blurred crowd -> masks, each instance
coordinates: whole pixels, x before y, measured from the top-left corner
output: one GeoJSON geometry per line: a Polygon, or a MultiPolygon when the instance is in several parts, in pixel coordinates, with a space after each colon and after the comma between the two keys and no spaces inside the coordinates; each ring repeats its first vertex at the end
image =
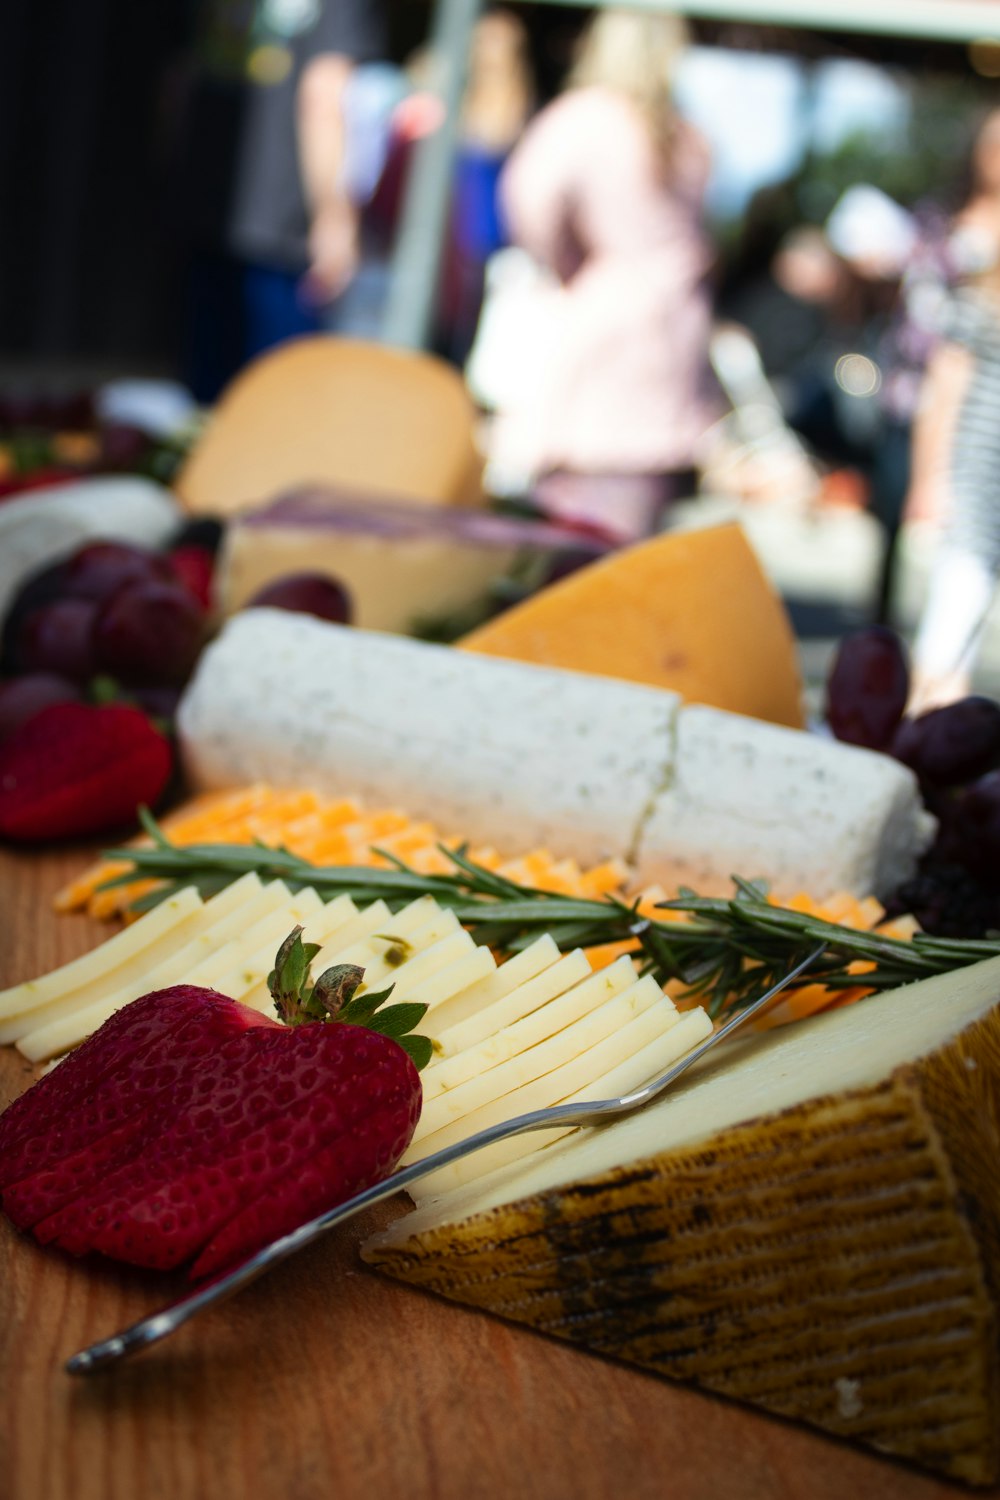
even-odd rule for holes
{"type": "MultiPolygon", "coordinates": [[[[677,76],[691,42],[684,22],[671,14],[598,9],[580,30],[558,86],[539,78],[532,34],[515,9],[494,8],[477,21],[469,54],[433,329],[433,349],[463,370],[482,415],[489,491],[620,543],[639,539],[670,523],[673,504],[700,491],[735,497],[741,504],[864,505],[883,527],[886,557],[873,615],[890,616],[896,540],[905,519],[940,527],[942,540],[915,651],[917,696],[929,703],[965,689],[1000,565],[1000,205],[1000,110],[984,112],[952,177],[965,190],[900,203],[875,182],[855,182],[819,219],[769,215],[773,186],[748,207],[738,239],[722,247],[706,210],[712,152],[678,103],[677,76]]],[[[372,0],[202,0],[196,42],[171,94],[174,229],[183,265],[181,378],[200,403],[211,404],[248,360],[301,333],[379,339],[392,289],[392,264],[416,150],[444,126],[439,57],[424,47],[399,62],[389,56],[388,11],[372,0]]]]}

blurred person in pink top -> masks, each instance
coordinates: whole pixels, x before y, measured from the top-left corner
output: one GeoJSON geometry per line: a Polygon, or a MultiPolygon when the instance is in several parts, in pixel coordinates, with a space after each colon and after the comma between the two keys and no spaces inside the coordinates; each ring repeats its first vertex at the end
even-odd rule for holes
{"type": "Polygon", "coordinates": [[[599,528],[624,543],[652,533],[670,501],[692,490],[699,441],[717,414],[708,362],[711,304],[708,277],[714,255],[703,227],[703,196],[709,167],[706,144],[674,109],[671,80],[687,34],[677,18],[611,11],[600,14],[585,31],[566,92],[537,115],[514,150],[500,184],[510,236],[552,276],[538,294],[550,303],[539,316],[539,347],[525,350],[525,379],[521,392],[498,417],[494,436],[505,461],[533,476],[538,501],[549,514],[599,528]]]}

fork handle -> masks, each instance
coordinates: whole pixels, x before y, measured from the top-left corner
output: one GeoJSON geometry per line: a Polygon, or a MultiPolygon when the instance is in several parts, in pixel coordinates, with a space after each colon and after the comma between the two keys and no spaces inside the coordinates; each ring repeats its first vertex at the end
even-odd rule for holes
{"type": "Polygon", "coordinates": [[[430,1173],[494,1143],[532,1130],[593,1122],[601,1114],[600,1105],[577,1103],[543,1108],[487,1128],[402,1169],[274,1241],[231,1270],[220,1275],[155,1314],[149,1315],[113,1336],[95,1343],[71,1357],[64,1366],[69,1374],[89,1374],[170,1335],[201,1310],[230,1297],[272,1267],[325,1235],[330,1229],[391,1196],[430,1173]]]}

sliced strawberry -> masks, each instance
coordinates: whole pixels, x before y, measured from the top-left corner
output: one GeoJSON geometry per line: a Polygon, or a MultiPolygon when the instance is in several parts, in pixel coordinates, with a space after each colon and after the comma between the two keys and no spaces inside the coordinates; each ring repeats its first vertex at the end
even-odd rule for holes
{"type": "Polygon", "coordinates": [[[272,987],[285,1027],[213,992],[181,987],[144,997],[119,1011],[85,1044],[0,1118],[3,1206],[18,1225],[76,1255],[95,1250],[141,1265],[167,1269],[196,1257],[199,1272],[233,1260],[392,1171],[408,1144],[419,1115],[421,1091],[413,1056],[426,1060],[431,1044],[407,1035],[424,1008],[402,1005],[380,1011],[383,994],[352,998],[363,972],[348,965],[330,971],[308,989],[308,965],[316,947],[303,947],[296,931],[279,952],[272,987]]]}
{"type": "Polygon", "coordinates": [[[165,789],[172,770],[172,752],[169,742],[138,709],[118,704],[96,707],[78,703],[57,703],[35,715],[0,746],[0,837],[25,841],[83,836],[113,829],[134,820],[139,805],[155,805],[165,789]]]}
{"type": "Polygon", "coordinates": [[[293,1177],[273,1182],[267,1192],[248,1204],[213,1237],[191,1268],[192,1279],[211,1276],[247,1257],[278,1236],[288,1233],[303,1223],[390,1175],[408,1145],[420,1115],[420,1101],[411,1099],[392,1106],[384,1103],[380,1111],[308,1160],[293,1177]]]}
{"type": "MultiPolygon", "coordinates": [[[[349,1160],[356,1132],[366,1129],[372,1117],[401,1109],[403,1128],[393,1165],[417,1121],[409,1119],[415,1100],[411,1065],[393,1042],[354,1026],[309,1027],[295,1046],[282,1029],[227,1043],[197,1075],[196,1084],[173,1115],[165,1132],[158,1125],[145,1149],[136,1149],[92,1191],[84,1190],[36,1231],[39,1238],[72,1251],[79,1244],[128,1260],[139,1242],[149,1245],[150,1231],[159,1225],[163,1235],[155,1265],[166,1270],[188,1259],[215,1233],[262,1193],[284,1183],[292,1166],[297,1181],[305,1165],[333,1144],[349,1160]],[[222,1126],[239,1147],[231,1153],[217,1190],[206,1186],[219,1152],[215,1132],[222,1126]],[[352,1078],[365,1079],[364,1089],[346,1086],[352,1078]],[[329,1078],[336,1075],[341,1086],[330,1092],[329,1078]]],[[[383,1156],[392,1155],[393,1141],[385,1142],[383,1156]]]]}
{"type": "Polygon", "coordinates": [[[38,1171],[85,1147],[122,1121],[134,1109],[146,1109],[159,1088],[173,1087],[172,1064],[182,1073],[187,1066],[185,1047],[188,1024],[195,1024],[195,1056],[213,1034],[219,1041],[236,1026],[241,1030],[253,1024],[275,1028],[276,1022],[209,990],[192,986],[176,986],[146,995],[115,1012],[101,1028],[72,1054],[72,1068],[62,1064],[42,1078],[0,1116],[0,1188],[22,1179],[30,1171],[38,1171]]]}

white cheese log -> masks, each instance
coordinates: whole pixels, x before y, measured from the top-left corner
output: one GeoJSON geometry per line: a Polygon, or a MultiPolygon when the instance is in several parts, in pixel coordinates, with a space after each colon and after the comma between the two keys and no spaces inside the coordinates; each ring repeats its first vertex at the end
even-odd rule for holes
{"type": "Polygon", "coordinates": [[[630,684],[466,655],[444,647],[340,627],[286,612],[254,609],[232,619],[204,656],[180,707],[179,726],[186,767],[196,787],[213,788],[260,780],[357,795],[371,802],[397,804],[416,817],[428,817],[444,831],[505,849],[543,845],[591,864],[628,849],[662,776],[679,699],[671,694],[630,684]]]}
{"type": "Polygon", "coordinates": [[[153,481],[137,476],[96,476],[13,497],[0,506],[0,618],[7,611],[19,586],[33,573],[71,554],[83,543],[96,539],[121,541],[156,549],[163,545],[180,523],[181,515],[171,492],[153,481]]]}
{"type": "Polygon", "coordinates": [[[752,1403],[967,1481],[988,1485],[1000,1479],[1000,1174],[1000,959],[993,959],[719,1050],[646,1111],[598,1130],[582,1131],[421,1205],[368,1243],[363,1256],[392,1275],[608,1354],[752,1403]]]}
{"type": "Polygon", "coordinates": [[[656,799],[636,855],[639,883],[687,884],[708,894],[729,892],[731,874],[767,876],[786,893],[804,888],[820,897],[841,889],[860,895],[889,893],[913,863],[914,851],[929,839],[933,820],[920,809],[912,777],[893,759],[815,736],[693,704],[679,714],[673,774],[656,799]]]}
{"type": "Polygon", "coordinates": [[[884,894],[908,875],[933,830],[910,771],[887,758],[804,733],[694,706],[656,688],[486,657],[350,629],[279,611],[253,610],[233,619],[205,654],[179,709],[179,730],[188,773],[197,787],[217,788],[261,780],[398,804],[413,816],[431,818],[444,832],[510,850],[543,845],[588,864],[613,855],[630,862],[642,880],[674,885],[679,877],[718,887],[733,873],[768,879],[780,894],[806,888],[819,899],[842,889],[858,895],[884,894]]]}

